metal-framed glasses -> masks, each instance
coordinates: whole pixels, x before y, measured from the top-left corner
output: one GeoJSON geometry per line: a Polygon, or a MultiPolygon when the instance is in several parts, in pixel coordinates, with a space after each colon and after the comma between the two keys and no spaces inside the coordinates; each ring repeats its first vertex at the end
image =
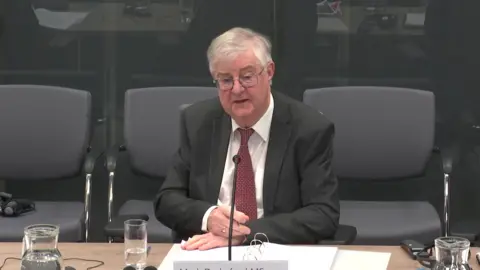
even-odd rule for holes
{"type": "MultiPolygon", "coordinates": [[[[264,71],[264,67],[260,72],[256,73],[252,71],[253,72],[247,72],[239,76],[238,80],[241,85],[245,88],[248,88],[256,86],[258,82],[258,78],[260,74],[264,71]]],[[[231,76],[226,76],[228,77],[221,77],[214,80],[213,81],[213,82],[217,87],[218,88],[223,91],[230,91],[232,90],[235,83],[235,79],[231,76]]]]}

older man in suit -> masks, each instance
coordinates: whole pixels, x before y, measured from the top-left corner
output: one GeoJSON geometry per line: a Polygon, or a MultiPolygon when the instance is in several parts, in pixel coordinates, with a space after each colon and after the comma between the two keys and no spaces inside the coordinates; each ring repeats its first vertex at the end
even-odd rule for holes
{"type": "Polygon", "coordinates": [[[157,219],[175,231],[178,237],[174,240],[189,239],[182,247],[186,249],[210,249],[227,245],[233,175],[237,173],[236,194],[233,231],[233,244],[238,245],[251,241],[257,232],[266,234],[271,242],[289,244],[312,244],[335,234],[339,219],[339,201],[337,193],[337,180],[331,168],[334,127],[322,114],[299,102],[278,93],[272,93],[270,85],[275,71],[275,66],[271,57],[271,44],[264,36],[246,28],[234,28],[213,39],[207,53],[210,71],[219,90],[219,97],[197,103],[184,110],[181,116],[181,145],[174,158],[173,165],[154,202],[157,219]],[[241,158],[236,172],[232,158],[237,155],[241,158]]]}

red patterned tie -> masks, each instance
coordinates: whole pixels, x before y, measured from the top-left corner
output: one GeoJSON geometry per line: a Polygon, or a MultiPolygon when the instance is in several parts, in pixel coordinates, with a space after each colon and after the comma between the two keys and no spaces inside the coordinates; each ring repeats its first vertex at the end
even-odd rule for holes
{"type": "Polygon", "coordinates": [[[242,212],[248,216],[250,221],[251,220],[257,219],[257,212],[256,193],[254,173],[251,158],[248,147],[248,140],[255,130],[251,129],[243,129],[239,128],[238,130],[241,136],[241,142],[238,154],[240,157],[240,163],[238,164],[236,189],[235,198],[236,209],[241,212],[242,212]]]}

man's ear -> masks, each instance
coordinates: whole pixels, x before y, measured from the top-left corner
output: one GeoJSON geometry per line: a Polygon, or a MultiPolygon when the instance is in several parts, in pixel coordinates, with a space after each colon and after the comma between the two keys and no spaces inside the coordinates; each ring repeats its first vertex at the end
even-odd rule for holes
{"type": "Polygon", "coordinates": [[[272,61],[268,63],[266,67],[266,70],[268,77],[269,80],[272,81],[275,71],[275,63],[272,61]]]}

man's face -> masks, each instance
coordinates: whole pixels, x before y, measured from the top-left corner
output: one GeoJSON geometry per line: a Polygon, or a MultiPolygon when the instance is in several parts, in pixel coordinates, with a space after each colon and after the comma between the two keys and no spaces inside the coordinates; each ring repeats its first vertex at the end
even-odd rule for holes
{"type": "Polygon", "coordinates": [[[270,93],[270,82],[274,73],[274,63],[270,62],[266,66],[262,66],[252,50],[240,54],[230,61],[220,61],[216,64],[213,76],[217,81],[217,85],[219,89],[219,97],[223,108],[239,125],[247,127],[253,126],[261,117],[267,109],[269,105],[270,93]]]}

